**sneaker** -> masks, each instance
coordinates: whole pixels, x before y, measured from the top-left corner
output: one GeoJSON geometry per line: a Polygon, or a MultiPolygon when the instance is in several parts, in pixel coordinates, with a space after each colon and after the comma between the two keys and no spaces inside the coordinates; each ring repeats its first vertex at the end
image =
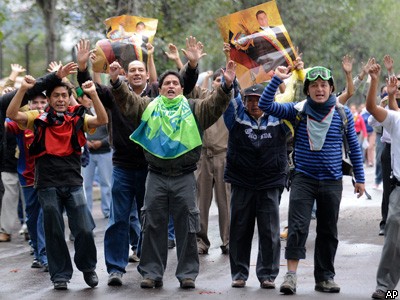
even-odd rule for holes
{"type": "Polygon", "coordinates": [[[297,275],[292,273],[286,273],[284,277],[284,281],[281,285],[280,288],[280,292],[286,295],[288,295],[295,294],[296,292],[297,279],[297,275]]]}
{"type": "Polygon", "coordinates": [[[83,272],[83,276],[85,281],[87,284],[88,285],[93,288],[94,287],[98,285],[98,277],[95,271],[91,271],[89,272],[83,272]]]}
{"type": "Polygon", "coordinates": [[[371,297],[374,299],[386,299],[386,292],[383,291],[379,289],[377,289],[372,295],[371,297]]]}
{"type": "Polygon", "coordinates": [[[338,293],[340,292],[340,288],[339,285],[336,284],[333,279],[328,279],[330,280],[323,281],[316,283],[315,288],[316,291],[328,293],[338,293]]]}
{"type": "Polygon", "coordinates": [[[231,284],[231,287],[237,288],[241,288],[245,287],[246,283],[246,281],[241,279],[237,280],[233,280],[231,284]]]}
{"type": "Polygon", "coordinates": [[[195,281],[193,279],[189,278],[186,278],[180,281],[180,287],[183,289],[188,289],[195,288],[195,281]]]}
{"type": "Polygon", "coordinates": [[[10,242],[11,240],[11,234],[3,233],[5,232],[0,232],[0,242],[10,242]]]}
{"type": "Polygon", "coordinates": [[[163,286],[163,281],[161,280],[155,280],[147,278],[146,278],[142,280],[140,286],[142,288],[158,288],[163,286]]]}
{"type": "Polygon", "coordinates": [[[140,259],[137,255],[135,251],[134,251],[132,255],[130,255],[128,261],[132,263],[140,262],[140,259]]]}
{"type": "Polygon", "coordinates": [[[67,290],[67,282],[65,281],[58,281],[53,283],[54,285],[54,289],[57,290],[67,290]]]}
{"type": "Polygon", "coordinates": [[[273,281],[269,280],[264,280],[264,281],[260,283],[260,287],[264,289],[275,289],[275,283],[273,281]]]}
{"type": "Polygon", "coordinates": [[[122,284],[122,273],[118,272],[112,272],[109,276],[108,281],[108,285],[111,286],[121,286],[122,284]]]}
{"type": "Polygon", "coordinates": [[[40,263],[38,259],[34,259],[31,265],[31,268],[42,268],[42,264],[40,263]]]}
{"type": "Polygon", "coordinates": [[[379,236],[384,236],[385,234],[385,229],[383,228],[382,227],[379,231],[379,236]]]}
{"type": "Polygon", "coordinates": [[[172,239],[168,239],[168,249],[172,249],[175,248],[176,245],[174,240],[172,239]]]}

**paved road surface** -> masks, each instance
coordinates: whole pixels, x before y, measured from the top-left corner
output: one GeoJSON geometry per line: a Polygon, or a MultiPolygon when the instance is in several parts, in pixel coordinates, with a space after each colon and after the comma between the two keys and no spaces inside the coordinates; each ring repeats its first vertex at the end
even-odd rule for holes
{"type": "MultiPolygon", "coordinates": [[[[337,274],[335,280],[341,287],[340,294],[325,294],[314,291],[313,268],[313,248],[315,237],[315,222],[313,220],[307,246],[307,258],[301,261],[298,271],[298,281],[297,294],[293,296],[284,296],[279,294],[279,290],[261,290],[255,274],[256,250],[258,245],[256,232],[253,242],[250,276],[246,287],[242,289],[230,288],[231,280],[228,256],[222,255],[219,248],[219,237],[217,212],[214,203],[210,216],[210,239],[212,244],[209,254],[200,257],[201,266],[195,290],[181,290],[174,274],[176,266],[176,249],[169,250],[168,264],[165,275],[163,288],[151,290],[144,290],[139,287],[141,277],[136,269],[136,264],[129,264],[121,287],[107,287],[107,274],[105,269],[103,244],[104,232],[107,222],[101,215],[99,201],[94,202],[94,216],[97,226],[95,230],[98,255],[98,264],[97,271],[100,282],[97,288],[91,289],[85,284],[81,272],[75,271],[67,291],[55,291],[49,279],[49,275],[40,270],[30,268],[32,258],[29,254],[29,245],[19,236],[14,234],[11,243],[0,243],[0,299],[166,299],[202,299],[206,300],[217,299],[280,299],[288,297],[299,300],[308,299],[369,299],[375,287],[375,277],[384,237],[378,237],[378,227],[380,216],[381,191],[372,189],[373,183],[373,168],[367,168],[367,188],[373,199],[368,200],[364,197],[356,199],[349,178],[344,179],[344,190],[339,223],[339,237],[340,241],[335,264],[337,274]]],[[[281,223],[283,227],[287,221],[288,193],[284,193],[281,205],[281,223]]],[[[283,258],[285,243],[283,240],[281,254],[281,270],[276,281],[279,287],[286,271],[286,262],[283,258]]],[[[72,254],[74,245],[68,241],[72,254]]],[[[19,230],[18,223],[14,229],[19,230]]]]}

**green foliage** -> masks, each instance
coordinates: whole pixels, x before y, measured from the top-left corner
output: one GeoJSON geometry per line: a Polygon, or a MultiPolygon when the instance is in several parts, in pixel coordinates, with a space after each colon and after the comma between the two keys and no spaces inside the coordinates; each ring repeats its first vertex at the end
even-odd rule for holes
{"type": "MultiPolygon", "coordinates": [[[[346,54],[352,55],[355,60],[353,71],[354,75],[360,70],[362,63],[367,61],[369,57],[375,57],[381,63],[384,55],[389,54],[393,57],[397,66],[400,59],[397,49],[397,34],[400,30],[400,24],[397,20],[400,10],[397,0],[377,0],[373,1],[355,0],[318,1],[300,0],[276,0],[283,21],[291,37],[293,44],[299,48],[306,66],[322,65],[332,68],[338,90],[342,89],[345,84],[343,73],[341,69],[341,59],[346,54]]],[[[168,68],[175,68],[174,64],[167,59],[164,53],[167,49],[169,43],[173,43],[180,49],[185,47],[185,38],[191,35],[203,43],[207,56],[203,58],[200,64],[201,71],[218,68],[226,64],[222,49],[223,42],[216,23],[216,18],[266,2],[262,0],[203,0],[107,0],[103,1],[91,0],[58,0],[56,25],[60,48],[62,42],[68,41],[69,47],[74,44],[82,37],[90,39],[93,46],[96,41],[105,37],[105,28],[103,21],[109,17],[127,14],[159,19],[159,23],[156,37],[153,43],[156,49],[155,61],[159,73],[168,68]]],[[[44,61],[45,43],[43,18],[34,1],[6,0],[1,5],[0,21],[4,42],[4,56],[5,66],[11,62],[24,63],[24,46],[31,36],[39,34],[31,46],[34,72],[41,74],[46,67],[45,65],[38,66],[44,61]],[[18,11],[17,6],[30,8],[18,11]]],[[[64,61],[70,56],[71,48],[59,53],[59,59],[64,61]]],[[[359,97],[356,101],[362,101],[359,97]]]]}

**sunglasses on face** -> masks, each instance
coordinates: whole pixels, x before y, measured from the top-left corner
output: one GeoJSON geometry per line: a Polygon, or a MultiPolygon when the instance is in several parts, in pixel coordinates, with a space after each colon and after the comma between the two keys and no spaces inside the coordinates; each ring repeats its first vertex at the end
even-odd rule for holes
{"type": "Polygon", "coordinates": [[[331,71],[325,67],[317,66],[318,67],[314,67],[308,71],[306,75],[306,79],[310,81],[314,81],[319,77],[324,80],[326,81],[332,78],[331,71]]]}

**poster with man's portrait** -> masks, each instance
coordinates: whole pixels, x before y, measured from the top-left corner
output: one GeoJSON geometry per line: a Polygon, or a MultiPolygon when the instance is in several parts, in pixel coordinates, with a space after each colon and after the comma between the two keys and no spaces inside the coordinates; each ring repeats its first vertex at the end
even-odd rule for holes
{"type": "Polygon", "coordinates": [[[217,19],[217,22],[224,41],[230,44],[230,58],[237,63],[237,77],[242,88],[248,87],[252,85],[270,80],[273,75],[275,68],[282,65],[287,66],[291,65],[295,59],[296,54],[289,35],[282,21],[275,1],[271,1],[266,3],[243,10],[217,19]]]}
{"type": "Polygon", "coordinates": [[[147,43],[152,43],[157,29],[158,21],[157,19],[145,18],[137,16],[122,15],[109,18],[105,20],[107,39],[99,40],[96,44],[96,59],[93,63],[93,70],[96,72],[103,72],[107,73],[109,70],[109,64],[116,60],[117,60],[124,69],[127,70],[128,65],[131,61],[136,60],[147,62],[147,43]]]}

